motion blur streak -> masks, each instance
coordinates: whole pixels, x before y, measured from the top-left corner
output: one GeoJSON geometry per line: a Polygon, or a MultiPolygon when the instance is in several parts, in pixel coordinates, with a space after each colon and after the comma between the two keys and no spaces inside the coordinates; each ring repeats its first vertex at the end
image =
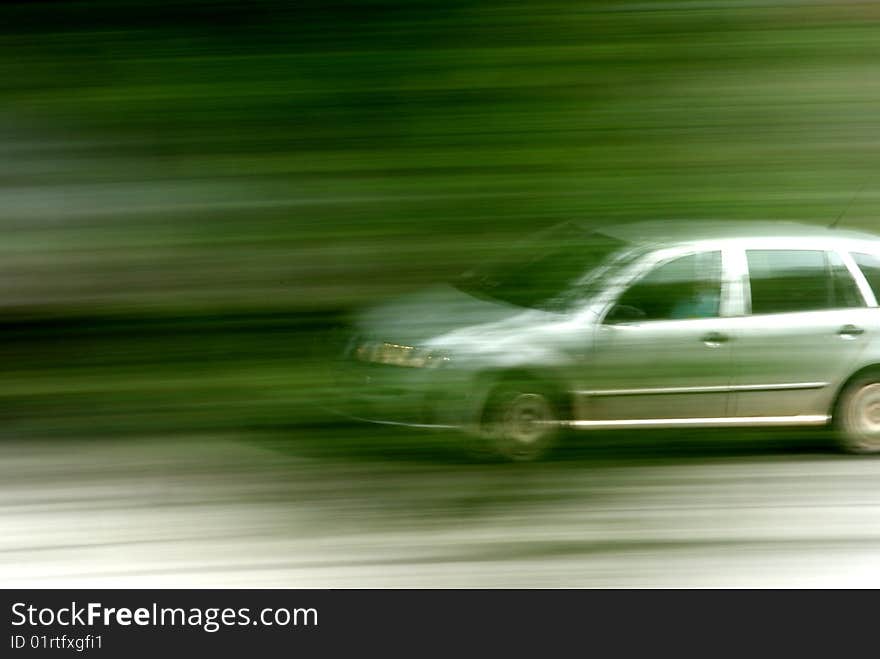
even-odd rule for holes
{"type": "Polygon", "coordinates": [[[543,585],[878,585],[879,463],[824,454],[806,430],[784,435],[663,433],[647,448],[626,430],[535,466],[469,462],[448,437],[363,428],[329,420],[322,407],[347,393],[335,388],[324,365],[341,347],[327,337],[360,307],[443,280],[494,257],[519,237],[572,218],[596,226],[648,219],[798,220],[825,226],[854,199],[840,226],[877,231],[880,5],[872,2],[689,2],[390,0],[386,2],[97,0],[92,2],[8,2],[0,25],[0,388],[0,585],[538,586],[543,585]]]}

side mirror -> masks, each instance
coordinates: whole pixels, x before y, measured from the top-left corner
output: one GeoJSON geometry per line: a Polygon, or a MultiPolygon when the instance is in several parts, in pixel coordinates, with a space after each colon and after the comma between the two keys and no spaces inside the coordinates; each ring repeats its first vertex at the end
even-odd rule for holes
{"type": "Polygon", "coordinates": [[[615,324],[640,321],[646,317],[646,313],[642,310],[634,306],[622,304],[616,304],[610,311],[606,317],[605,324],[615,324]]]}

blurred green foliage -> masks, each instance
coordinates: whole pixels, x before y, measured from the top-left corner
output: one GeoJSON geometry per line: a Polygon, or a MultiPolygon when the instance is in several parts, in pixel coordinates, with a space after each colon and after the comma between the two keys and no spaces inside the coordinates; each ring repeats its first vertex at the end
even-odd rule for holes
{"type": "Polygon", "coordinates": [[[470,1],[458,0],[182,2],[128,1],[6,3],[0,23],[0,281],[6,372],[0,390],[3,409],[13,430],[212,428],[302,420],[317,375],[303,356],[321,322],[355,306],[447,276],[484,259],[509,238],[571,218],[598,224],[657,218],[797,219],[828,224],[864,184],[842,225],[878,227],[876,163],[880,5],[862,2],[552,1],[470,1]]]}

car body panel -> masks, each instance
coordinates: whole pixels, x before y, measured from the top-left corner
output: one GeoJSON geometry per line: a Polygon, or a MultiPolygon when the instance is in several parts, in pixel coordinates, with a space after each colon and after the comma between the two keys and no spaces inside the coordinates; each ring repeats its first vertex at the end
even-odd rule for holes
{"type": "Polygon", "coordinates": [[[607,419],[680,417],[717,417],[726,415],[729,396],[728,388],[732,379],[730,342],[716,343],[705,340],[716,333],[725,332],[728,319],[720,318],[660,321],[641,324],[603,325],[598,328],[596,343],[591,357],[583,369],[577,396],[578,418],[607,419]]]}
{"type": "Polygon", "coordinates": [[[735,368],[733,415],[742,416],[816,414],[828,411],[836,390],[835,385],[857,370],[870,343],[876,339],[877,309],[861,308],[772,315],[745,316],[730,320],[735,368]],[[848,325],[865,329],[865,334],[854,336],[839,333],[848,325]]]}

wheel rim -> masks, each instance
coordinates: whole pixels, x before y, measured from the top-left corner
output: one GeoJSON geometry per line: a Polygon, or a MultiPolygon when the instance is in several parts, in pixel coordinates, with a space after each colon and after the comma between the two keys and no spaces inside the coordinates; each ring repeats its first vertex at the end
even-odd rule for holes
{"type": "Polygon", "coordinates": [[[880,382],[864,386],[856,392],[848,408],[847,421],[854,436],[856,449],[870,451],[880,451],[880,382]]]}
{"type": "Polygon", "coordinates": [[[552,407],[547,399],[539,394],[522,393],[516,396],[508,405],[503,415],[502,424],[504,437],[521,447],[529,447],[535,445],[552,432],[553,412],[552,407]]]}

